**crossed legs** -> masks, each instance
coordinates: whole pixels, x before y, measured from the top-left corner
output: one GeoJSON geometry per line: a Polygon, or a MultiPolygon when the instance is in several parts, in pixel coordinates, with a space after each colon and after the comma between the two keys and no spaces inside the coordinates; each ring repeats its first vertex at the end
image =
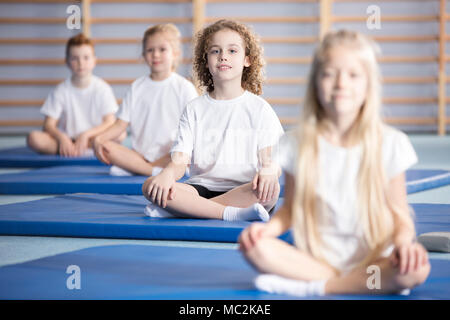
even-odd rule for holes
{"type": "MultiPolygon", "coordinates": [[[[216,219],[223,219],[224,212],[226,207],[248,208],[259,201],[254,190],[252,190],[252,184],[248,183],[237,187],[219,196],[209,199],[200,196],[195,188],[187,184],[181,183],[176,183],[174,192],[175,196],[174,199],[167,201],[167,206],[165,209],[177,216],[182,217],[190,217],[216,219]]],[[[277,203],[279,190],[278,190],[277,196],[273,200],[260,204],[268,211],[277,203]]]]}
{"type": "Polygon", "coordinates": [[[367,266],[358,267],[344,275],[340,275],[337,271],[325,264],[318,261],[308,254],[303,252],[281,240],[272,238],[262,238],[250,249],[244,252],[245,257],[260,273],[275,274],[285,278],[296,280],[306,281],[325,280],[325,294],[388,294],[397,293],[403,290],[412,288],[424,282],[428,276],[430,269],[429,263],[418,268],[417,270],[404,275],[400,274],[398,267],[392,266],[390,258],[382,258],[370,264],[378,266],[380,271],[380,289],[372,289],[366,284],[370,274],[367,273],[367,266]]]}
{"type": "Polygon", "coordinates": [[[159,159],[153,162],[150,162],[144,158],[141,154],[118,143],[114,141],[108,141],[103,144],[104,150],[104,154],[110,164],[119,167],[135,174],[148,176],[152,176],[153,168],[156,167],[164,167],[168,164],[170,160],[170,156],[166,156],[159,159]]]}

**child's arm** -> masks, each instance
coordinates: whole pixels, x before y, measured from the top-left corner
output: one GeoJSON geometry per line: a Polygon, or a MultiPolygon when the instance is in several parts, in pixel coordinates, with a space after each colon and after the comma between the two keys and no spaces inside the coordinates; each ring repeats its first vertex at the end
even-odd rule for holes
{"type": "Polygon", "coordinates": [[[152,162],[152,165],[156,167],[160,167],[163,168],[167,166],[170,163],[171,159],[171,154],[169,153],[167,154],[166,154],[152,162]]]}
{"type": "Polygon", "coordinates": [[[166,167],[156,176],[149,177],[144,183],[142,189],[143,195],[150,201],[164,208],[166,207],[168,199],[172,201],[175,197],[175,192],[174,185],[177,180],[184,176],[188,164],[190,160],[187,154],[180,152],[174,152],[172,155],[172,159],[166,167]]]}
{"type": "Polygon", "coordinates": [[[295,178],[286,172],[284,201],[282,206],[273,216],[268,223],[254,223],[244,230],[239,237],[240,249],[245,251],[254,246],[257,241],[263,237],[277,237],[282,234],[290,228],[292,223],[292,209],[295,186],[295,178]]]}
{"type": "Polygon", "coordinates": [[[409,213],[407,199],[405,176],[406,174],[402,173],[392,179],[389,184],[389,188],[387,196],[388,198],[388,202],[393,208],[397,208],[398,213],[393,215],[394,221],[394,243],[397,245],[405,244],[409,244],[413,242],[415,238],[415,230],[413,221],[409,213]]]}
{"type": "Polygon", "coordinates": [[[99,135],[94,139],[94,150],[96,155],[99,160],[106,164],[110,164],[107,158],[104,154],[104,148],[103,144],[108,141],[116,139],[124,132],[125,132],[128,126],[128,122],[118,119],[108,129],[99,135]]]}
{"type": "Polygon", "coordinates": [[[278,179],[281,174],[281,168],[277,164],[272,161],[272,147],[267,147],[258,151],[258,160],[260,168],[256,174],[254,178],[252,183],[253,190],[257,190],[257,197],[262,203],[273,200],[276,196],[277,191],[278,187],[278,179]]]}
{"type": "Polygon", "coordinates": [[[387,195],[389,203],[393,208],[397,208],[398,213],[393,213],[394,223],[394,236],[395,254],[392,261],[393,265],[399,267],[401,275],[411,272],[416,271],[418,267],[427,263],[428,259],[427,253],[423,246],[415,242],[416,233],[413,221],[409,213],[407,200],[405,172],[395,177],[390,181],[389,188],[387,195]]]}
{"type": "Polygon", "coordinates": [[[70,137],[66,134],[58,129],[57,125],[59,120],[54,118],[47,116],[44,121],[43,130],[49,134],[57,141],[58,145],[58,153],[63,156],[76,156],[77,154],[75,146],[70,137]]]}
{"type": "Polygon", "coordinates": [[[89,146],[89,140],[98,135],[110,127],[115,121],[115,114],[111,113],[104,116],[101,124],[92,128],[88,130],[87,130],[78,136],[75,141],[75,146],[77,150],[79,155],[82,155],[84,152],[89,146]]]}

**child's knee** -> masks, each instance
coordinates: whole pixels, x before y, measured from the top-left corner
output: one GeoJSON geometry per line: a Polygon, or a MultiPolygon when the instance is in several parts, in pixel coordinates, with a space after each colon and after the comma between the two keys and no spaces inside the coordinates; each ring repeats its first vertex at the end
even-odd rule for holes
{"type": "Polygon", "coordinates": [[[121,143],[125,140],[127,136],[127,132],[126,131],[124,132],[117,138],[117,142],[120,143],[121,143]]]}
{"type": "Polygon", "coordinates": [[[272,261],[271,251],[270,246],[271,248],[271,242],[270,244],[271,239],[263,238],[256,241],[256,243],[250,249],[243,253],[253,261],[258,262],[257,264],[266,264],[272,261]]]}
{"type": "Polygon", "coordinates": [[[42,136],[42,132],[38,131],[31,131],[28,135],[26,140],[27,146],[33,149],[39,149],[40,147],[40,143],[41,139],[39,139],[39,136],[42,136]]]}
{"type": "Polygon", "coordinates": [[[413,286],[415,286],[420,285],[424,283],[428,277],[431,270],[431,265],[427,262],[426,264],[422,266],[414,273],[412,277],[413,279],[413,286]]]}
{"type": "Polygon", "coordinates": [[[111,141],[105,141],[104,143],[103,141],[103,146],[107,149],[109,150],[113,148],[115,148],[113,147],[117,144],[115,142],[111,141]]]}
{"type": "Polygon", "coordinates": [[[104,141],[102,145],[107,152],[104,152],[105,157],[109,158],[109,160],[111,160],[116,156],[120,156],[123,155],[119,152],[117,152],[117,147],[116,149],[117,143],[113,141],[104,141]]]}
{"type": "Polygon", "coordinates": [[[261,201],[258,197],[259,192],[257,188],[253,190],[253,186],[252,183],[247,183],[249,184],[244,185],[246,191],[252,194],[255,199],[262,205],[263,205],[266,210],[269,211],[275,206],[279,198],[280,192],[280,187],[279,182],[276,186],[274,191],[273,189],[273,193],[268,194],[268,196],[272,196],[273,195],[272,199],[264,202],[261,201]]]}
{"type": "Polygon", "coordinates": [[[276,192],[272,200],[262,203],[261,203],[268,212],[273,209],[276,205],[279,199],[279,190],[277,194],[276,192]]]}
{"type": "Polygon", "coordinates": [[[426,264],[418,268],[418,270],[409,274],[405,275],[397,275],[396,280],[396,284],[398,285],[399,289],[410,289],[424,283],[428,277],[431,269],[431,267],[429,263],[426,264]]]}

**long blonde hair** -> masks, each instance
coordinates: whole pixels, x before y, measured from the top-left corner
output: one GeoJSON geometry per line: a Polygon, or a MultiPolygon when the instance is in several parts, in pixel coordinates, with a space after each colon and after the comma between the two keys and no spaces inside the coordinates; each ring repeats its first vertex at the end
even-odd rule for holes
{"type": "Polygon", "coordinates": [[[396,210],[387,202],[386,193],[387,182],[382,164],[382,135],[383,123],[381,117],[381,76],[376,59],[377,55],[377,47],[370,39],[356,32],[342,30],[335,32],[331,32],[326,35],[315,53],[309,77],[304,106],[297,133],[299,142],[295,192],[292,213],[294,235],[297,246],[323,262],[327,263],[322,254],[322,245],[318,227],[318,218],[319,211],[316,193],[316,185],[319,177],[318,162],[319,164],[318,136],[322,129],[326,127],[328,121],[323,108],[319,102],[316,79],[330,49],[339,46],[345,46],[351,48],[358,56],[365,69],[368,79],[368,87],[365,101],[350,132],[349,141],[361,145],[362,157],[359,170],[357,185],[358,189],[357,206],[359,221],[362,225],[365,239],[369,248],[368,255],[361,264],[371,261],[378,256],[392,238],[393,232],[393,223],[391,210],[396,210]]]}

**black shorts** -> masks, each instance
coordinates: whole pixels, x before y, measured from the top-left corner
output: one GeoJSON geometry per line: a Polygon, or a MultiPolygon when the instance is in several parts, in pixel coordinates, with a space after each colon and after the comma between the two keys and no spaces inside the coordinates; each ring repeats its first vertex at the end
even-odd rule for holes
{"type": "Polygon", "coordinates": [[[201,185],[195,184],[188,184],[190,185],[196,189],[200,196],[204,198],[209,199],[219,196],[227,192],[228,191],[212,191],[201,185]]]}
{"type": "MultiPolygon", "coordinates": [[[[195,184],[187,184],[195,188],[201,197],[203,197],[207,199],[210,199],[221,195],[227,192],[228,191],[212,191],[201,185],[195,184]]],[[[274,211],[275,208],[275,204],[268,213],[271,215],[274,211]]]]}

